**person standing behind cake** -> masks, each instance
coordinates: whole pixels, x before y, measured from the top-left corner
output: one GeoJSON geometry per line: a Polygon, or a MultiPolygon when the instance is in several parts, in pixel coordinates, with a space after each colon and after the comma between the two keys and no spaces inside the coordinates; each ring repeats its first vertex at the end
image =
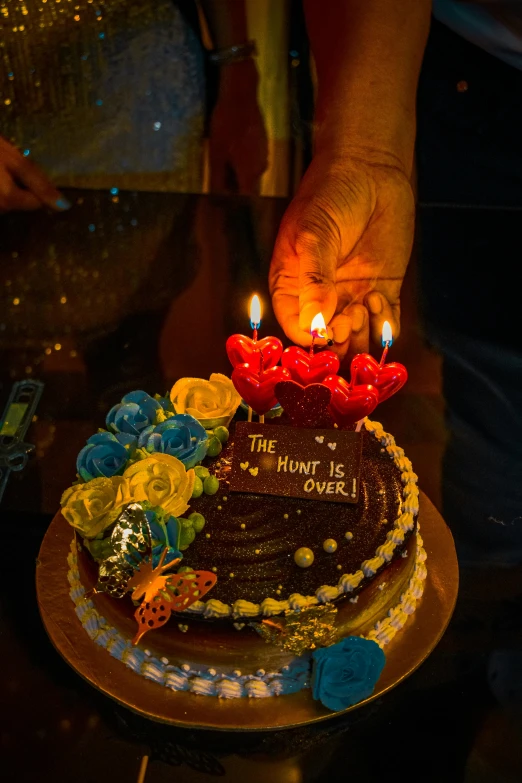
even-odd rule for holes
{"type": "MultiPolygon", "coordinates": [[[[196,4],[187,0],[126,0],[62,2],[58,0],[27,0],[23,3],[7,0],[0,8],[2,55],[0,67],[0,211],[36,209],[43,205],[59,211],[69,207],[58,186],[199,192],[202,184],[202,143],[205,121],[205,61],[200,37],[196,4]]],[[[255,46],[248,41],[244,0],[202,0],[201,4],[215,48],[209,68],[220,75],[217,97],[210,122],[210,147],[213,189],[225,189],[225,170],[229,168],[240,192],[255,192],[267,161],[266,134],[257,101],[258,76],[253,57],[255,46]]]]}
{"type": "Polygon", "coordinates": [[[282,221],[271,264],[270,283],[275,312],[290,340],[307,346],[311,319],[320,310],[331,325],[339,353],[348,357],[379,341],[383,320],[389,320],[397,337],[400,327],[400,291],[413,243],[415,202],[412,186],[417,124],[419,200],[437,205],[469,205],[481,209],[479,221],[475,213],[436,208],[421,211],[421,275],[424,285],[424,314],[429,336],[444,356],[444,386],[451,436],[444,463],[444,512],[455,534],[461,558],[475,562],[522,563],[522,359],[520,348],[518,285],[511,285],[509,261],[521,241],[516,210],[507,213],[498,208],[522,208],[522,166],[519,148],[522,135],[522,2],[437,0],[432,5],[431,0],[304,0],[309,35],[317,69],[318,87],[314,157],[282,221]]]}

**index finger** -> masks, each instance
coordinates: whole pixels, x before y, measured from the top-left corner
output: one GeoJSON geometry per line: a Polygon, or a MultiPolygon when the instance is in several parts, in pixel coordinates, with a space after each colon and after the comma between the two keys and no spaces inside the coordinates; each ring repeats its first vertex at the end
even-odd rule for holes
{"type": "Polygon", "coordinates": [[[70,204],[40,168],[32,162],[20,156],[13,159],[9,162],[9,168],[19,182],[23,184],[30,192],[39,199],[42,204],[49,207],[54,210],[62,210],[70,208],[70,204]]]}

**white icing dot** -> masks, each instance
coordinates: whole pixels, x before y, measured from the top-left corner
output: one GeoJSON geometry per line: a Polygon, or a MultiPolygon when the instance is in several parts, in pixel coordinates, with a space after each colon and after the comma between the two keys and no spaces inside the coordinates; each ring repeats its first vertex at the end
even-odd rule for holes
{"type": "Polygon", "coordinates": [[[160,659],[163,664],[167,665],[169,664],[169,660],[165,657],[163,657],[160,659]]]}
{"type": "Polygon", "coordinates": [[[190,667],[187,663],[181,665],[181,669],[186,672],[190,671],[190,667]]]}
{"type": "Polygon", "coordinates": [[[256,672],[257,676],[263,677],[265,675],[265,671],[264,669],[260,669],[256,672]]]}
{"type": "Polygon", "coordinates": [[[145,649],[144,652],[146,656],[150,656],[151,654],[149,650],[147,649],[145,649]]]}
{"type": "Polygon", "coordinates": [[[359,597],[358,595],[354,597],[349,599],[350,602],[354,604],[358,602],[358,597],[359,597]]]}
{"type": "Polygon", "coordinates": [[[236,670],[233,671],[233,675],[236,677],[240,677],[241,675],[241,671],[236,669],[236,670]]]}
{"type": "Polygon", "coordinates": [[[208,674],[212,676],[216,676],[217,672],[215,669],[211,668],[209,669],[208,670],[208,674]]]}

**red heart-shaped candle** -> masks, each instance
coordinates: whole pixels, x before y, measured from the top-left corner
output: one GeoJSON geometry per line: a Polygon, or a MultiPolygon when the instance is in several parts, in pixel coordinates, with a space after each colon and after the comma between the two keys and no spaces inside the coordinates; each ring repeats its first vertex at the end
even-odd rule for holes
{"type": "Polygon", "coordinates": [[[331,397],[331,391],[322,384],[310,384],[305,387],[292,380],[287,380],[277,383],[275,390],[277,399],[283,408],[293,426],[307,428],[320,428],[332,426],[332,420],[328,408],[331,397]]]}
{"type": "Polygon", "coordinates": [[[226,345],[227,354],[233,367],[243,364],[248,364],[251,369],[254,373],[265,371],[277,365],[281,357],[283,351],[283,347],[281,342],[278,338],[269,336],[259,340],[255,341],[248,337],[240,334],[229,336],[226,345]]]}
{"type": "Polygon", "coordinates": [[[385,364],[381,367],[377,361],[369,354],[357,354],[353,359],[351,365],[351,382],[352,386],[364,385],[368,384],[373,386],[377,389],[379,396],[379,402],[386,400],[401,388],[406,383],[408,376],[407,370],[402,364],[394,362],[385,364]]]}
{"type": "Polygon", "coordinates": [[[302,386],[306,386],[310,384],[322,382],[327,376],[336,374],[339,368],[340,363],[337,355],[331,351],[324,351],[318,352],[312,355],[308,352],[296,346],[292,346],[283,352],[281,362],[283,367],[289,370],[292,379],[302,386]]]}
{"type": "Polygon", "coordinates": [[[236,389],[241,396],[250,407],[259,415],[263,415],[267,412],[278,402],[274,391],[277,383],[289,378],[290,376],[287,370],[281,367],[273,367],[261,373],[255,373],[249,365],[240,365],[233,370],[231,378],[236,389]]]}
{"type": "Polygon", "coordinates": [[[339,428],[348,428],[372,412],[379,402],[378,392],[372,385],[361,385],[352,387],[347,381],[338,376],[330,376],[324,380],[324,384],[331,392],[331,400],[329,409],[333,419],[339,428]]]}

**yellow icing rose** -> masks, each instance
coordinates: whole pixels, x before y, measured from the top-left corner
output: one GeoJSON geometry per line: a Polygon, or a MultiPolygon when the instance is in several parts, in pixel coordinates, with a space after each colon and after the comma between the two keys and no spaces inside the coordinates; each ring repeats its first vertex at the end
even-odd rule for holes
{"type": "Polygon", "coordinates": [[[236,390],[232,382],[227,376],[215,373],[211,375],[209,381],[196,378],[182,378],[172,387],[170,395],[173,406],[177,414],[186,413],[194,417],[207,429],[212,429],[218,426],[228,426],[241,401],[241,397],[236,390]]]}
{"type": "Polygon", "coordinates": [[[170,455],[162,453],[155,453],[149,457],[136,462],[127,468],[123,477],[128,483],[130,493],[132,500],[137,502],[147,500],[154,506],[159,506],[166,512],[178,518],[188,507],[188,502],[192,495],[195,478],[194,470],[186,471],[185,467],[181,461],[170,455]]]}
{"type": "Polygon", "coordinates": [[[128,485],[124,478],[120,476],[116,476],[109,478],[96,478],[84,484],[78,484],[65,491],[61,499],[62,513],[67,522],[81,533],[86,538],[94,538],[101,533],[116,520],[124,505],[131,502],[128,485]]]}

